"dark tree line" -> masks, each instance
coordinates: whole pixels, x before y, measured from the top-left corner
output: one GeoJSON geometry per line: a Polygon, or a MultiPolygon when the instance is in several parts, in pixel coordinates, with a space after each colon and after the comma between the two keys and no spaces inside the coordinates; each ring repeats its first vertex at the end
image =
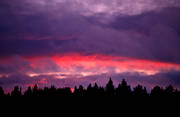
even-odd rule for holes
{"type": "Polygon", "coordinates": [[[156,98],[161,97],[175,97],[180,98],[180,91],[177,91],[179,90],[173,88],[171,85],[165,88],[165,89],[158,86],[154,87],[150,92],[149,94],[146,89],[146,88],[140,85],[139,85],[132,89],[131,88],[124,79],[118,86],[117,88],[114,87],[113,82],[111,78],[105,87],[100,87],[95,83],[92,87],[92,84],[88,84],[90,85],[85,89],[81,84],[79,87],[75,87],[73,92],[71,89],[72,88],[58,88],[58,89],[53,86],[49,87],[51,88],[46,87],[42,89],[40,87],[39,89],[37,85],[36,84],[33,88],[29,87],[27,89],[24,93],[22,93],[22,89],[17,86],[15,86],[13,91],[11,93],[5,94],[3,89],[4,88],[0,87],[0,97],[38,97],[36,96],[41,97],[41,96],[46,97],[50,96],[52,97],[56,96],[57,97],[70,97],[68,96],[75,97],[120,97],[124,98],[129,97],[139,97],[143,98],[156,97],[156,98]]]}

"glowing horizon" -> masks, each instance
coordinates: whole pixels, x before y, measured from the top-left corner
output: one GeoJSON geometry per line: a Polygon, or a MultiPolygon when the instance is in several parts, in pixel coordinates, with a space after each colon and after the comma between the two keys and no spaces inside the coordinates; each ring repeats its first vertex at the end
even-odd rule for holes
{"type": "MultiPolygon", "coordinates": [[[[180,70],[180,64],[178,64],[166,62],[155,61],[142,59],[133,58],[129,57],[115,56],[101,55],[103,54],[97,55],[99,54],[91,55],[82,55],[77,53],[73,53],[71,54],[61,55],[57,55],[46,57],[26,57],[23,59],[27,61],[31,64],[30,65],[31,68],[36,70],[36,72],[30,71],[29,70],[26,74],[31,77],[45,75],[55,75],[57,79],[58,78],[66,78],[66,75],[79,75],[79,77],[83,77],[87,76],[105,74],[115,74],[129,72],[129,73],[134,72],[135,72],[146,75],[154,75],[160,72],[174,70],[180,70]],[[46,72],[46,68],[51,67],[51,62],[48,61],[52,61],[57,67],[55,72],[53,72],[53,70],[49,71],[48,69],[46,72]],[[39,70],[40,72],[37,71],[39,70]]],[[[2,74],[1,77],[3,76],[2,74]]]]}

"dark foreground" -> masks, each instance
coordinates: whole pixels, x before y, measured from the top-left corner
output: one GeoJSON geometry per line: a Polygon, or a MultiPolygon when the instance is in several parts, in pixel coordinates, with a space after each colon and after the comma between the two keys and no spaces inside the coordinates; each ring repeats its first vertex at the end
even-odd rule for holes
{"type": "Polygon", "coordinates": [[[153,88],[149,94],[144,86],[143,88],[140,84],[133,89],[127,84],[125,80],[122,81],[117,88],[115,88],[111,79],[110,79],[105,88],[100,87],[96,84],[93,86],[90,84],[86,90],[81,85],[73,90],[69,88],[59,88],[57,89],[53,86],[49,88],[46,87],[42,89],[38,88],[36,84],[33,88],[29,87],[23,94],[20,87],[15,87],[11,93],[5,94],[4,93],[2,88],[0,88],[0,104],[3,109],[8,110],[10,108],[19,110],[15,112],[20,112],[25,109],[29,114],[33,113],[41,113],[45,115],[47,113],[56,114],[64,114],[68,115],[81,114],[86,113],[82,116],[95,116],[96,113],[100,114],[111,114],[110,117],[116,116],[117,114],[122,115],[129,115],[133,114],[133,116],[141,114],[145,113],[145,117],[146,116],[152,113],[156,115],[156,112],[161,113],[169,113],[173,114],[180,112],[178,111],[180,103],[180,91],[170,86],[164,89],[158,86],[153,88]]]}

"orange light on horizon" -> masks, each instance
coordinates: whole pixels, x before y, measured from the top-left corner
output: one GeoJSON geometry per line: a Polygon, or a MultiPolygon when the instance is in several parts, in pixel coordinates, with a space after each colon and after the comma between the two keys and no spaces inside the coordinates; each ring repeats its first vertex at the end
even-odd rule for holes
{"type": "Polygon", "coordinates": [[[85,56],[79,55],[73,55],[75,54],[68,56],[61,56],[63,57],[56,56],[52,57],[53,59],[57,64],[57,65],[69,68],[73,68],[73,66],[81,66],[85,69],[89,69],[100,68],[104,69],[109,68],[115,68],[116,71],[120,73],[121,72],[126,71],[126,72],[130,71],[135,72],[141,72],[146,73],[150,75],[158,73],[159,71],[166,70],[172,70],[170,69],[176,70],[180,70],[180,64],[169,63],[165,62],[155,61],[140,59],[132,58],[128,57],[114,56],[96,55],[85,56]]]}
{"type": "Polygon", "coordinates": [[[34,72],[29,72],[27,71],[28,76],[33,77],[39,76],[42,75],[46,76],[50,76],[54,75],[55,78],[67,78],[67,76],[71,76],[75,75],[76,76],[83,77],[102,74],[111,73],[137,72],[140,73],[147,75],[154,75],[162,71],[175,70],[180,70],[180,64],[171,63],[165,62],[142,59],[128,57],[118,56],[112,56],[99,54],[89,55],[84,55],[77,53],[71,53],[73,54],[55,55],[50,56],[30,57],[23,57],[24,59],[30,63],[30,68],[35,69],[34,72]],[[57,66],[56,71],[50,70],[48,69],[51,68],[52,64],[57,66]]]}

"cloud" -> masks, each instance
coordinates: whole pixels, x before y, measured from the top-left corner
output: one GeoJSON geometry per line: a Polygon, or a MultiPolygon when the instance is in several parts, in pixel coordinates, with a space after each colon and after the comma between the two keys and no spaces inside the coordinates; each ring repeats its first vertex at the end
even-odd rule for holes
{"type": "MultiPolygon", "coordinates": [[[[123,56],[162,61],[178,63],[180,62],[180,57],[178,53],[180,49],[179,46],[180,43],[179,38],[179,34],[180,30],[178,26],[180,17],[179,14],[179,8],[165,8],[158,11],[151,11],[136,15],[117,15],[113,17],[113,20],[106,22],[103,14],[99,15],[87,16],[83,16],[79,14],[70,12],[66,13],[60,18],[55,15],[51,15],[54,17],[50,17],[49,14],[41,13],[23,15],[19,15],[7,12],[7,14],[1,14],[3,18],[1,20],[0,27],[0,35],[1,39],[0,48],[1,56],[9,56],[18,55],[22,56],[27,54],[32,55],[46,55],[60,53],[70,53],[74,52],[78,53],[95,54],[103,53],[102,54],[123,56]]],[[[33,4],[42,4],[38,2],[33,4]]]]}
{"type": "MultiPolygon", "coordinates": [[[[110,0],[50,0],[52,1],[44,0],[1,0],[0,3],[0,59],[0,78],[5,77],[11,77],[20,76],[30,78],[44,76],[42,77],[61,78],[65,77],[68,78],[73,77],[80,78],[76,81],[67,81],[70,83],[80,83],[86,84],[90,82],[83,78],[90,76],[95,77],[108,71],[112,75],[118,75],[117,68],[124,72],[139,72],[154,73],[154,71],[158,71],[158,75],[162,69],[177,70],[180,62],[179,48],[180,42],[180,30],[179,26],[180,14],[180,4],[179,0],[110,0]],[[101,55],[105,57],[110,57],[109,60],[104,60],[102,56],[98,56],[101,55]],[[64,55],[66,59],[65,63],[61,62],[64,55]],[[115,57],[121,57],[125,59],[116,60],[115,57]],[[73,53],[77,54],[78,56],[71,55],[73,53]],[[82,61],[77,60],[82,58],[82,61]],[[77,74],[78,71],[81,75],[77,74]],[[8,76],[7,74],[12,74],[8,76]]],[[[121,77],[130,76],[132,75],[128,73],[123,76],[121,77]]],[[[152,78],[147,77],[153,81],[155,81],[155,76],[152,78]]],[[[168,74],[162,74],[162,76],[168,76],[168,74]]],[[[169,74],[170,76],[175,77],[175,76],[169,74]]],[[[137,78],[137,81],[142,81],[137,78]]],[[[133,82],[136,82],[135,78],[133,82]]],[[[133,76],[138,76],[137,74],[133,76]]]]}
{"type": "Polygon", "coordinates": [[[169,63],[157,61],[153,61],[134,58],[123,57],[119,56],[109,56],[100,54],[90,55],[83,55],[78,53],[75,53],[71,54],[63,54],[48,56],[40,56],[36,57],[26,56],[27,57],[16,56],[11,58],[1,59],[0,62],[0,74],[2,78],[4,76],[9,77],[13,76],[17,74],[22,74],[26,75],[30,77],[41,76],[53,76],[53,78],[61,79],[65,79],[70,77],[74,77],[78,78],[95,75],[106,74],[118,74],[128,72],[135,72],[140,73],[146,75],[152,75],[162,72],[160,71],[180,70],[180,65],[178,64],[169,63]]]}
{"type": "Polygon", "coordinates": [[[133,15],[135,14],[139,14],[143,12],[160,9],[166,7],[179,6],[180,4],[180,2],[177,0],[170,0],[172,1],[166,0],[148,0],[150,1],[142,0],[135,0],[137,1],[131,0],[112,0],[111,2],[107,0],[51,0],[51,2],[50,2],[47,0],[37,0],[39,1],[31,0],[25,0],[27,1],[21,0],[14,0],[14,4],[8,1],[7,2],[3,1],[1,2],[8,4],[10,7],[15,9],[15,11],[13,12],[25,13],[27,14],[39,12],[54,12],[62,8],[62,7],[69,11],[73,12],[72,11],[83,14],[84,15],[91,15],[99,13],[113,14],[116,13],[133,15]],[[68,8],[64,7],[66,6],[70,6],[68,8]]]}
{"type": "Polygon", "coordinates": [[[135,72],[131,73],[129,72],[117,74],[103,74],[94,76],[90,76],[86,77],[87,79],[93,83],[96,82],[101,85],[104,86],[108,81],[110,77],[111,77],[113,81],[115,86],[119,86],[118,85],[124,78],[132,87],[132,88],[138,85],[139,84],[143,86],[147,87],[148,90],[152,89],[153,87],[158,85],[159,86],[164,88],[168,86],[169,85],[173,85],[174,87],[179,89],[180,84],[179,79],[180,73],[179,71],[175,71],[171,70],[173,71],[165,71],[157,74],[151,75],[146,75],[139,73],[135,72]]]}
{"type": "Polygon", "coordinates": [[[85,86],[87,86],[90,82],[87,80],[83,78],[76,78],[75,76],[64,79],[60,79],[54,78],[56,76],[52,75],[45,75],[30,77],[26,75],[22,74],[15,74],[17,75],[12,75],[9,77],[4,76],[0,78],[0,86],[3,87],[6,92],[10,92],[15,87],[13,86],[18,86],[22,88],[23,90],[23,91],[29,87],[29,86],[34,87],[35,84],[37,84],[39,88],[49,87],[53,85],[59,88],[69,87],[74,88],[74,87],[79,85],[82,84],[85,86]]]}
{"type": "Polygon", "coordinates": [[[179,71],[167,71],[165,72],[149,76],[141,74],[136,72],[130,73],[129,72],[118,74],[104,74],[94,75],[83,77],[69,76],[68,78],[64,79],[58,79],[53,75],[45,75],[30,77],[26,75],[20,74],[13,75],[9,77],[5,77],[0,78],[0,85],[4,88],[6,92],[8,92],[12,90],[14,86],[18,86],[17,85],[23,88],[24,91],[28,86],[33,86],[37,83],[40,88],[46,87],[44,86],[49,87],[52,85],[53,85],[59,88],[60,87],[69,87],[74,88],[75,86],[82,85],[86,88],[89,84],[89,83],[93,84],[96,83],[100,86],[105,86],[109,80],[110,76],[111,77],[115,86],[117,87],[118,85],[122,80],[123,79],[125,79],[131,87],[132,88],[138,85],[139,84],[143,86],[146,86],[149,91],[155,86],[157,85],[162,87],[164,88],[168,86],[169,85],[173,85],[174,87],[179,89],[180,83],[179,79],[180,73],[179,71]]]}

